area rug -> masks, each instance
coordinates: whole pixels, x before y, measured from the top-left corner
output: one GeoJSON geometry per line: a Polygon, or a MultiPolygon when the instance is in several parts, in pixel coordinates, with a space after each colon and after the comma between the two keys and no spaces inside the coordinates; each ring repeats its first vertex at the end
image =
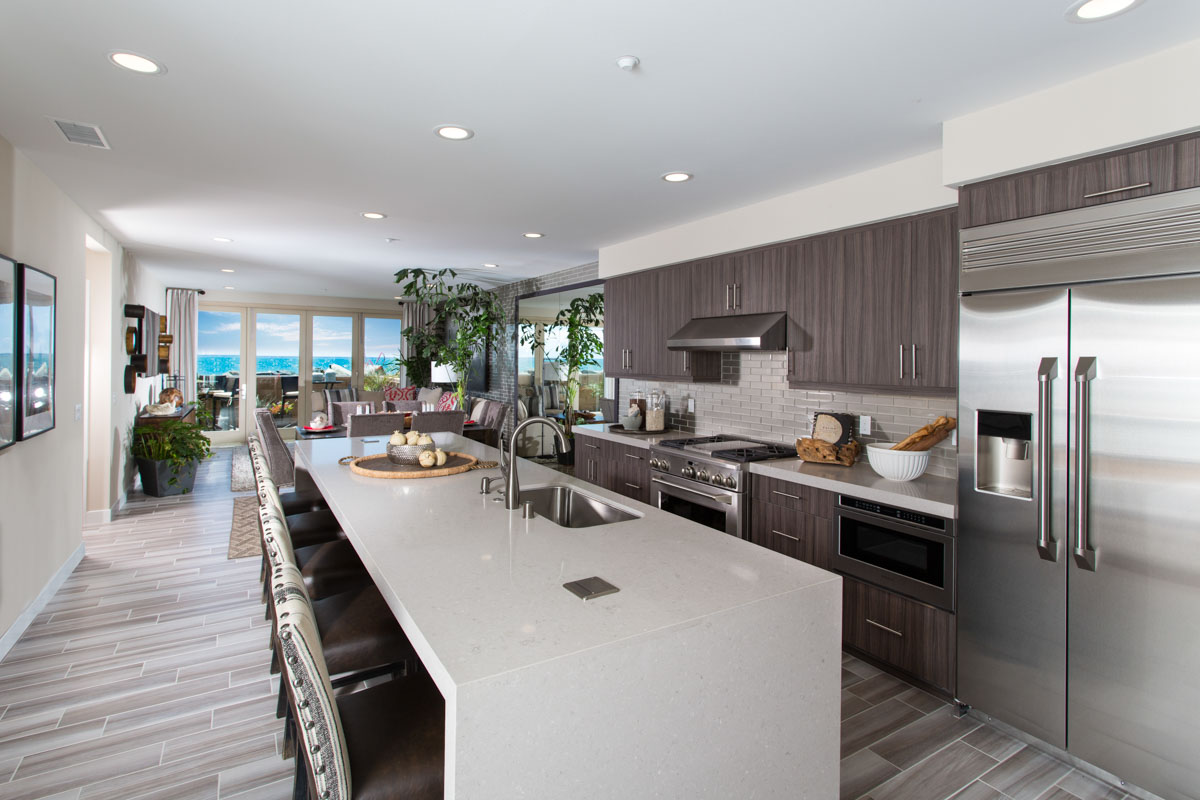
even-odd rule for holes
{"type": "MultiPolygon", "coordinates": [[[[253,470],[247,446],[236,447],[233,453],[231,463],[231,473],[230,490],[235,493],[257,490],[253,470]]],[[[281,489],[293,485],[292,483],[281,483],[276,486],[281,489]]]]}
{"type": "Polygon", "coordinates": [[[262,555],[258,510],[258,496],[234,497],[234,502],[227,558],[236,559],[262,555]]]}

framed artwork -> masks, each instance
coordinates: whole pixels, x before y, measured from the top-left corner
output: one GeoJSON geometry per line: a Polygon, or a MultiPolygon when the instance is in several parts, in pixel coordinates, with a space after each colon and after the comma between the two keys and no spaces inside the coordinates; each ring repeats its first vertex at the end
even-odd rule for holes
{"type": "Polygon", "coordinates": [[[54,425],[56,290],[56,277],[25,264],[20,265],[18,341],[17,351],[20,359],[16,413],[19,438],[23,440],[52,429],[54,425]]]}
{"type": "Polygon", "coordinates": [[[12,260],[0,255],[0,450],[12,444],[17,440],[17,429],[15,408],[18,394],[16,354],[17,322],[17,289],[18,265],[12,260]]]}

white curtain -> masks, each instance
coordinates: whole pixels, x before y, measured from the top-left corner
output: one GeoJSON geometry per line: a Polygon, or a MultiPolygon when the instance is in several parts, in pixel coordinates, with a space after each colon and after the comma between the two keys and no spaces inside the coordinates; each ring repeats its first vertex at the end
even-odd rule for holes
{"type": "Polygon", "coordinates": [[[167,289],[168,332],[173,336],[171,374],[180,376],[180,384],[178,388],[182,391],[185,404],[196,401],[197,365],[198,310],[198,291],[186,289],[167,289]]]}

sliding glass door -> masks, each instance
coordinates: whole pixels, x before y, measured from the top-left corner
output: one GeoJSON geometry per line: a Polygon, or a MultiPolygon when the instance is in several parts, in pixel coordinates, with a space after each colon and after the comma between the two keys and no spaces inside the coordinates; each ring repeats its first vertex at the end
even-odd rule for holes
{"type": "Polygon", "coordinates": [[[299,415],[302,313],[283,313],[256,311],[254,336],[255,346],[255,409],[268,409],[276,429],[294,429],[299,415]]]}
{"type": "Polygon", "coordinates": [[[246,309],[208,306],[200,310],[198,316],[197,361],[197,400],[211,418],[208,427],[210,437],[216,442],[238,441],[244,438],[242,412],[245,389],[243,378],[247,373],[246,309]]]}

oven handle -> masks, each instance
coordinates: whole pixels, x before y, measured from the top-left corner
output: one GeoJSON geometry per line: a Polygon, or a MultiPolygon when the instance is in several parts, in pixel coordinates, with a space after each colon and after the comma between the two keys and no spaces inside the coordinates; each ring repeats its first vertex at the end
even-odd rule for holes
{"type": "Polygon", "coordinates": [[[651,482],[696,495],[711,501],[725,504],[726,505],[732,505],[732,497],[728,494],[723,494],[715,495],[700,491],[674,483],[666,481],[656,477],[652,477],[651,482]]]}

